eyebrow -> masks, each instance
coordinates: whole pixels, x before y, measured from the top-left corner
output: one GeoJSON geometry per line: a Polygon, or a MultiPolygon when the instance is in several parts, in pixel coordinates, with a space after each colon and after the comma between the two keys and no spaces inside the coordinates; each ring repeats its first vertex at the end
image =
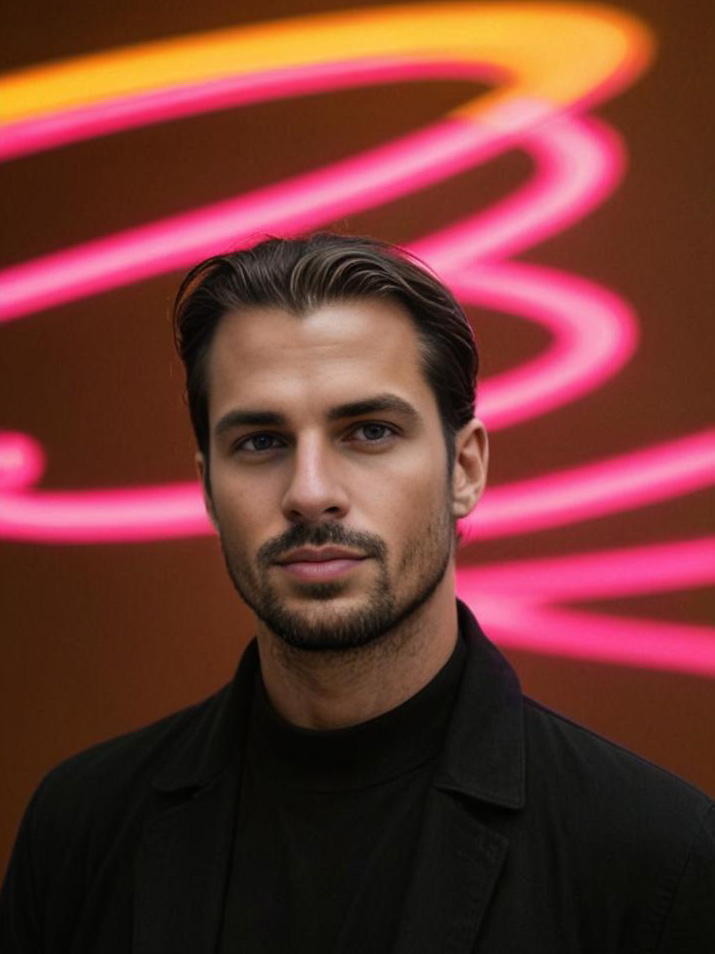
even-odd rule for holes
{"type": "MultiPolygon", "coordinates": [[[[334,421],[379,413],[397,413],[414,423],[420,422],[421,416],[415,407],[407,401],[395,394],[385,393],[361,400],[343,403],[328,410],[327,421],[334,421]]],[[[229,431],[241,427],[286,426],[287,418],[278,412],[260,409],[233,409],[221,417],[214,429],[215,436],[220,437],[229,431]]]]}
{"type": "Polygon", "coordinates": [[[331,421],[377,413],[397,413],[413,422],[420,421],[420,414],[412,404],[394,394],[386,393],[369,398],[353,402],[344,403],[333,408],[328,412],[327,418],[331,421]]]}

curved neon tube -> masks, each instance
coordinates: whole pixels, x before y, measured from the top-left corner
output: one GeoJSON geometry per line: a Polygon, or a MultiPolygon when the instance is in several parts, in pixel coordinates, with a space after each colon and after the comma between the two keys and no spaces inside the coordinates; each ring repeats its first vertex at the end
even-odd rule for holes
{"type": "Polygon", "coordinates": [[[484,567],[459,567],[457,588],[461,597],[479,609],[480,617],[502,644],[513,648],[610,663],[680,671],[700,676],[715,676],[715,631],[712,627],[618,617],[557,605],[564,601],[608,599],[712,585],[715,581],[715,537],[531,561],[521,561],[484,567]]]}
{"type": "Polygon", "coordinates": [[[708,627],[629,618],[566,610],[559,607],[523,607],[512,602],[500,603],[480,600],[478,604],[480,618],[493,637],[505,647],[544,654],[614,665],[680,672],[700,677],[711,678],[715,675],[715,630],[708,627]]]}
{"type": "MultiPolygon", "coordinates": [[[[709,431],[579,468],[489,489],[474,514],[459,523],[465,546],[475,540],[530,533],[662,502],[712,486],[715,479],[715,432],[709,431]]],[[[214,533],[205,513],[200,489],[197,483],[176,484],[165,487],[70,491],[33,491],[27,489],[40,478],[45,458],[39,445],[23,434],[3,434],[0,444],[0,473],[5,473],[3,505],[0,509],[0,536],[27,542],[67,543],[118,542],[172,538],[214,533]]]]}
{"type": "MultiPolygon", "coordinates": [[[[624,166],[623,151],[608,127],[573,112],[626,86],[647,65],[651,40],[639,22],[603,7],[499,4],[402,7],[311,17],[144,46],[22,72],[0,80],[0,114],[7,122],[0,149],[7,158],[130,127],[248,102],[366,83],[448,76],[488,78],[497,88],[467,103],[434,126],[359,156],[264,190],[79,246],[4,271],[3,318],[9,320],[192,263],[226,245],[245,243],[262,231],[302,230],[414,191],[514,147],[528,150],[537,170],[530,182],[495,207],[414,243],[413,249],[442,274],[464,301],[537,321],[549,329],[552,344],[537,359],[484,382],[481,411],[493,430],[549,411],[600,385],[626,363],[637,344],[637,324],[628,306],[613,293],[572,276],[505,260],[583,217],[615,188],[624,166]]],[[[544,601],[571,597],[597,571],[605,593],[614,593],[626,573],[647,578],[654,589],[693,583],[705,564],[702,549],[688,561],[652,547],[642,554],[565,557],[557,570],[561,590],[548,587],[555,567],[540,560],[526,567],[482,567],[480,607],[506,642],[527,645],[540,624],[551,634],[536,641],[537,649],[620,661],[705,671],[707,639],[701,628],[618,620],[564,610],[544,601]],[[529,595],[525,574],[541,589],[540,601],[529,595]],[[661,560],[659,577],[648,576],[653,560],[661,560]],[[580,639],[568,635],[577,621],[580,639]]],[[[705,433],[615,459],[490,490],[480,510],[461,526],[465,540],[527,532],[657,502],[713,484],[713,434],[705,433]]],[[[208,527],[196,485],[75,492],[36,491],[45,463],[41,448],[27,435],[13,434],[0,440],[0,479],[5,490],[0,532],[15,539],[74,542],[151,539],[207,532],[208,527]]],[[[460,586],[472,585],[460,569],[460,586]]]]}

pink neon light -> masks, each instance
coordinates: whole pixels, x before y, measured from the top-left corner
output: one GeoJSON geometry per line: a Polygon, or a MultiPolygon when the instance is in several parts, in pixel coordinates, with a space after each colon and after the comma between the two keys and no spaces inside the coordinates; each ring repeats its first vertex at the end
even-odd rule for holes
{"type": "MultiPolygon", "coordinates": [[[[506,260],[585,216],[616,187],[624,166],[623,153],[613,132],[595,121],[555,111],[549,103],[522,99],[483,115],[480,124],[450,120],[335,165],[256,192],[50,255],[4,271],[1,319],[9,320],[191,264],[203,255],[249,243],[258,232],[306,230],[423,188],[516,146],[528,150],[537,168],[532,180],[499,205],[415,243],[414,250],[442,274],[466,302],[532,319],[549,329],[553,342],[539,358],[484,383],[480,410],[493,430],[544,413],[598,386],[622,367],[637,345],[637,324],[628,306],[613,293],[575,277],[506,260]]],[[[663,547],[459,571],[460,588],[468,599],[478,592],[480,613],[506,644],[565,654],[703,673],[713,670],[712,638],[703,628],[616,619],[553,608],[554,600],[584,597],[587,583],[602,595],[698,584],[711,580],[710,540],[663,547]]],[[[490,490],[480,510],[462,525],[465,540],[528,532],[670,498],[714,483],[712,432],[619,458],[490,490]]],[[[14,433],[0,439],[0,475],[7,490],[0,518],[0,532],[14,539],[53,542],[145,540],[210,532],[197,486],[192,484],[102,491],[57,492],[33,490],[45,466],[42,451],[30,437],[14,433]]],[[[0,146],[6,158],[148,123],[264,99],[369,83],[443,76],[497,77],[472,64],[401,61],[384,59],[280,71],[173,88],[10,125],[0,146]]],[[[619,69],[588,97],[589,102],[629,82],[636,68],[627,55],[619,69]]]]}
{"type": "Polygon", "coordinates": [[[459,525],[465,542],[524,534],[646,506],[712,486],[715,482],[715,431],[710,430],[661,445],[570,470],[487,489],[483,500],[475,511],[459,525]]]}
{"type": "Polygon", "coordinates": [[[475,267],[470,275],[451,280],[452,289],[466,302],[530,318],[549,329],[553,336],[551,347],[530,362],[484,381],[480,392],[479,412],[492,431],[507,427],[542,414],[591,391],[617,372],[634,353],[638,334],[635,318],[625,302],[605,289],[571,275],[518,263],[502,263],[475,267]]]}
{"type": "MultiPolygon", "coordinates": [[[[566,276],[511,266],[492,267],[475,275],[455,273],[452,282],[475,301],[530,316],[546,324],[555,336],[551,351],[530,365],[485,384],[483,408],[491,427],[502,426],[539,413],[599,383],[626,360],[635,340],[635,325],[625,305],[602,290],[566,276]],[[574,323],[576,313],[589,319],[574,323]]],[[[612,188],[622,166],[613,136],[602,135],[598,127],[564,116],[553,118],[544,131],[531,132],[527,142],[541,162],[537,179],[499,209],[469,222],[474,239],[462,245],[469,255],[507,250],[504,243],[527,242],[517,227],[521,215],[536,238],[584,212],[612,188]],[[561,153],[571,150],[565,163],[561,153]]],[[[221,214],[203,211],[94,243],[10,270],[5,275],[5,317],[14,316],[34,310],[41,304],[89,293],[184,259],[193,260],[200,252],[215,251],[215,242],[236,230],[224,203],[221,214]],[[20,282],[8,287],[8,276],[20,282]]],[[[306,226],[300,219],[323,188],[322,200],[335,201],[337,189],[344,196],[346,163],[228,204],[233,213],[241,213],[244,239],[271,216],[265,200],[283,216],[283,224],[306,226]],[[311,182],[314,189],[309,195],[304,190],[311,182]]],[[[144,539],[150,531],[126,513],[144,512],[157,503],[152,492],[142,500],[135,490],[123,501],[116,490],[110,497],[86,499],[100,539],[144,539]],[[112,511],[121,522],[114,533],[106,525],[112,511]]],[[[495,114],[503,128],[501,132],[483,130],[471,144],[484,154],[503,147],[515,131],[544,116],[544,105],[526,101],[495,114]]],[[[420,134],[423,149],[412,171],[434,176],[434,162],[445,172],[444,137],[457,133],[457,153],[463,146],[464,123],[455,123],[420,134]]],[[[49,536],[67,538],[66,524],[78,523],[82,540],[91,531],[83,514],[59,516],[60,509],[72,506],[70,499],[44,498],[53,515],[49,536]]],[[[188,516],[180,516],[174,505],[167,509],[177,524],[170,527],[164,519],[147,524],[163,536],[199,532],[196,515],[187,499],[188,516]]],[[[463,226],[424,242],[420,252],[444,258],[449,247],[456,250],[466,237],[463,226]]],[[[38,497],[16,504],[13,537],[24,519],[33,538],[41,521],[38,497]]],[[[409,183],[409,171],[403,164],[405,142],[383,149],[393,158],[387,174],[409,183]]],[[[367,155],[368,188],[385,188],[385,175],[374,151],[367,155]]],[[[365,156],[348,162],[353,173],[366,174],[365,156]]]]}
{"type": "Polygon", "coordinates": [[[0,531],[6,538],[39,543],[90,543],[99,541],[109,543],[171,539],[212,533],[212,528],[206,516],[200,489],[194,482],[167,486],[112,490],[42,492],[38,493],[8,492],[3,495],[3,505],[0,517],[0,531]]]}
{"type": "Polygon", "coordinates": [[[517,561],[474,567],[460,567],[460,582],[466,594],[483,592],[491,597],[509,596],[523,603],[535,604],[637,595],[715,584],[715,536],[696,539],[559,557],[517,561]]]}
{"type": "MultiPolygon", "coordinates": [[[[483,386],[483,410],[491,427],[504,426],[545,410],[600,382],[623,363],[633,346],[635,325],[623,303],[603,290],[570,277],[522,266],[492,265],[474,274],[452,279],[457,291],[484,305],[513,311],[547,324],[555,339],[549,352],[524,369],[501,376],[483,386]]],[[[160,491],[171,494],[171,506],[156,512],[157,500],[153,490],[139,488],[105,495],[29,495],[23,500],[14,502],[4,521],[4,531],[15,538],[36,539],[44,524],[47,538],[87,542],[92,538],[106,540],[148,539],[154,536],[174,536],[200,532],[206,524],[197,514],[193,497],[171,487],[160,491]],[[184,509],[178,508],[178,499],[184,499],[184,509]],[[74,515],[65,509],[79,508],[74,515]]],[[[579,184],[584,208],[616,178],[609,174],[610,143],[598,140],[594,128],[565,117],[548,125],[567,143],[578,148],[573,162],[567,164],[579,184]],[[600,172],[596,187],[582,173],[579,150],[589,156],[589,169],[600,172]]],[[[559,201],[559,181],[548,167],[538,188],[529,185],[523,192],[521,208],[540,235],[548,225],[547,218],[564,219],[564,203],[559,201]],[[534,216],[533,207],[540,209],[540,215],[534,216]]],[[[501,216],[492,214],[488,224],[496,236],[513,235],[520,205],[513,200],[503,206],[501,216]]],[[[444,257],[449,238],[455,247],[464,234],[455,229],[451,236],[438,236],[434,245],[444,257]]],[[[566,175],[560,188],[571,200],[580,193],[566,175]]],[[[475,235],[491,234],[480,217],[471,222],[475,235]]],[[[540,154],[543,164],[558,154],[557,148],[547,149],[541,143],[540,154]]],[[[170,235],[160,241],[162,252],[173,243],[170,235]]],[[[521,121],[513,110],[509,122],[515,126],[521,121]]],[[[65,259],[65,266],[71,275],[72,262],[65,259]]],[[[60,277],[72,288],[64,272],[60,277]]]]}
{"type": "Polygon", "coordinates": [[[518,254],[578,221],[603,202],[619,184],[625,168],[625,153],[621,140],[609,127],[591,118],[580,117],[576,122],[570,115],[544,114],[544,104],[521,99],[498,111],[502,120],[508,112],[508,120],[500,123],[520,131],[518,146],[527,150],[535,164],[535,173],[525,185],[487,210],[471,216],[411,245],[412,251],[425,260],[439,273],[459,280],[467,267],[477,261],[501,259],[518,254]]]}
{"type": "MultiPolygon", "coordinates": [[[[412,250],[443,275],[463,302],[528,317],[548,328],[554,337],[550,349],[530,363],[486,381],[481,388],[480,413],[491,430],[512,425],[551,410],[597,387],[620,369],[635,351],[638,325],[626,302],[599,286],[543,268],[499,261],[503,256],[514,254],[581,218],[613,190],[623,171],[624,159],[619,140],[600,124],[553,115],[545,125],[522,134],[521,141],[538,163],[536,176],[522,189],[484,213],[471,217],[411,246],[412,250]]],[[[534,104],[518,103],[509,106],[509,123],[524,126],[534,104]]]]}
{"type": "MultiPolygon", "coordinates": [[[[556,474],[489,489],[474,515],[460,522],[465,544],[480,539],[527,533],[668,500],[712,485],[715,480],[713,462],[715,432],[705,432],[678,441],[556,474]]],[[[69,543],[116,542],[181,537],[214,533],[204,511],[200,488],[194,483],[100,491],[34,491],[29,486],[39,478],[35,456],[27,465],[27,480],[14,479],[0,510],[0,536],[27,542],[69,543]]],[[[33,456],[38,450],[35,442],[27,442],[33,456]]],[[[12,438],[26,440],[22,434],[12,438]]],[[[15,452],[21,452],[21,442],[15,452]]]]}
{"type": "Polygon", "coordinates": [[[461,597],[479,608],[480,618],[505,646],[572,657],[693,673],[699,675],[715,675],[715,630],[709,627],[615,617],[554,606],[559,602],[633,595],[711,585],[715,580],[715,537],[620,550],[480,567],[461,567],[458,572],[458,589],[461,597]]]}
{"type": "Polygon", "coordinates": [[[625,666],[682,672],[701,677],[715,677],[715,632],[707,627],[602,615],[586,612],[569,611],[552,607],[545,608],[523,607],[509,603],[496,604],[479,600],[479,617],[494,639],[505,647],[545,654],[625,666]]]}
{"type": "Polygon", "coordinates": [[[4,292],[0,307],[0,320],[10,320],[186,266],[221,249],[242,246],[266,231],[302,231],[405,195],[463,171],[477,161],[493,156],[501,145],[500,138],[488,129],[460,120],[446,120],[424,130],[319,171],[233,199],[108,237],[7,269],[0,276],[4,292]]]}
{"type": "MultiPolygon", "coordinates": [[[[623,163],[615,138],[593,123],[560,115],[536,130],[528,129],[521,135],[539,162],[537,178],[497,208],[417,244],[417,251],[450,273],[455,289],[473,302],[532,317],[550,328],[555,340],[548,352],[527,366],[485,382],[482,391],[482,410],[491,428],[506,425],[544,411],[599,383],[626,361],[635,341],[635,324],[625,304],[610,293],[575,278],[520,265],[493,263],[494,255],[516,251],[585,212],[614,186],[623,163]],[[492,261],[469,271],[470,260],[487,255],[492,261]],[[527,226],[519,235],[519,221],[527,226]]],[[[200,532],[206,523],[197,515],[192,497],[183,496],[177,488],[158,488],[172,497],[161,519],[149,519],[146,512],[157,504],[153,491],[129,491],[123,500],[121,491],[98,497],[43,496],[44,506],[37,495],[15,502],[13,518],[6,521],[6,530],[16,537],[24,520],[33,539],[45,519],[51,519],[50,538],[86,538],[93,533],[91,520],[80,510],[74,518],[64,510],[86,501],[100,539],[132,539],[200,532]],[[118,520],[116,531],[110,531],[111,520],[118,520]],[[176,502],[184,499],[183,510],[176,502]]],[[[511,131],[526,126],[536,115],[543,119],[543,104],[517,103],[502,111],[502,125],[511,131]]],[[[162,249],[175,245],[176,235],[163,233],[158,225],[162,249]]],[[[110,240],[110,251],[122,245],[121,237],[110,240]]],[[[58,262],[71,272],[73,259],[58,262]]],[[[304,180],[287,184],[299,192],[304,180]]],[[[251,219],[245,231],[249,233],[257,222],[251,219]]]]}
{"type": "Polygon", "coordinates": [[[5,432],[0,437],[0,490],[16,490],[33,484],[39,481],[45,468],[45,456],[39,444],[33,439],[26,435],[19,433],[5,432]]]}
{"type": "Polygon", "coordinates": [[[0,142],[0,159],[6,160],[142,126],[279,98],[289,90],[291,96],[302,96],[372,84],[423,81],[433,78],[472,80],[494,83],[502,79],[502,72],[492,64],[461,63],[457,61],[424,61],[408,58],[377,57],[358,61],[347,60],[226,77],[206,82],[182,84],[130,97],[121,97],[32,119],[5,124],[0,142]]]}

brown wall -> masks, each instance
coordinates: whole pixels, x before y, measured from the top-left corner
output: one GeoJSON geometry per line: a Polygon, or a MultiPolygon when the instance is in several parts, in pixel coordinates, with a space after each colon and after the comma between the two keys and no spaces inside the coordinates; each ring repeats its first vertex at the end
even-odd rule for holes
{"type": "MultiPolygon", "coordinates": [[[[618,192],[587,219],[523,255],[523,259],[587,276],[625,294],[639,313],[643,342],[634,360],[604,387],[556,412],[494,435],[491,482],[498,484],[607,457],[701,431],[713,421],[710,210],[711,176],[704,145],[709,113],[703,1],[682,6],[642,1],[627,6],[647,20],[660,40],[659,55],[648,75],[598,112],[627,139],[631,170],[618,192]]],[[[27,798],[46,771],[68,754],[198,699],[228,680],[251,631],[250,618],[227,583],[216,543],[206,537],[174,541],[60,546],[9,542],[3,546],[2,670],[3,862],[27,798]]],[[[246,107],[126,132],[8,163],[3,174],[1,249],[3,264],[13,264],[78,242],[236,194],[326,163],[435,120],[475,91],[468,82],[437,81],[349,91],[246,107]]],[[[166,313],[177,273],[52,309],[5,327],[1,360],[3,426],[37,436],[50,460],[41,487],[55,489],[157,483],[193,479],[193,450],[166,313]]],[[[511,656],[529,693],[673,770],[715,795],[715,725],[712,684],[703,677],[512,651],[511,656]]],[[[61,9],[46,0],[28,0],[3,9],[6,69],[137,42],[295,13],[340,8],[341,3],[277,2],[238,6],[225,0],[204,6],[148,0],[122,8],[80,0],[61,9]]],[[[461,560],[477,564],[691,539],[713,531],[713,489],[614,516],[470,547],[461,560]]],[[[515,189],[531,173],[529,158],[516,151],[419,194],[339,222],[342,227],[404,243],[460,216],[467,202],[476,209],[515,189]]],[[[525,321],[471,310],[487,376],[518,363],[542,348],[546,335],[525,321]]],[[[695,588],[598,604],[612,614],[713,625],[712,591],[695,588]]]]}

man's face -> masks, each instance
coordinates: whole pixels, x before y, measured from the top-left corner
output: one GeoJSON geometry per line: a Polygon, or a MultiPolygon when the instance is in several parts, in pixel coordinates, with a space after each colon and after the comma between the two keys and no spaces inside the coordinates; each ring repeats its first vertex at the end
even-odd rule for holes
{"type": "Polygon", "coordinates": [[[454,523],[444,441],[435,397],[420,372],[417,335],[409,315],[396,304],[379,300],[329,304],[303,318],[279,309],[255,309],[225,316],[218,327],[208,358],[210,449],[210,510],[219,532],[228,570],[241,597],[270,630],[291,645],[310,650],[353,648],[372,642],[425,604],[443,582],[453,554],[454,523]]]}

